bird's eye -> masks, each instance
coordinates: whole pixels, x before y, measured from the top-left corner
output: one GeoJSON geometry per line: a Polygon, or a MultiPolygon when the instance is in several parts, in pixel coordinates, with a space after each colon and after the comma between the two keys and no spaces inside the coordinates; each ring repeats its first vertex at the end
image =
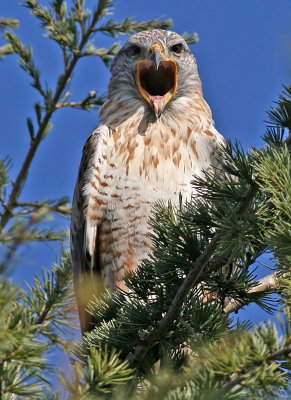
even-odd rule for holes
{"type": "Polygon", "coordinates": [[[170,50],[177,55],[180,55],[181,54],[183,49],[183,44],[181,43],[177,43],[179,44],[176,44],[172,46],[171,46],[170,50]]]}
{"type": "Polygon", "coordinates": [[[141,52],[141,48],[137,45],[131,45],[128,49],[128,51],[127,49],[129,55],[132,56],[136,56],[140,54],[141,52]]]}

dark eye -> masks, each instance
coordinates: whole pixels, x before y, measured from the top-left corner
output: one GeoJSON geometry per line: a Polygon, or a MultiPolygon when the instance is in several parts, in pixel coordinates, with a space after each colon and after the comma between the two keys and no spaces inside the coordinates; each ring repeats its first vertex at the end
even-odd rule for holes
{"type": "Polygon", "coordinates": [[[181,54],[183,49],[183,44],[181,43],[177,43],[179,44],[176,44],[172,46],[171,46],[170,50],[174,53],[178,55],[180,55],[181,54]]]}
{"type": "Polygon", "coordinates": [[[141,52],[141,48],[137,45],[131,45],[128,49],[127,51],[130,56],[136,56],[140,54],[141,52]]]}

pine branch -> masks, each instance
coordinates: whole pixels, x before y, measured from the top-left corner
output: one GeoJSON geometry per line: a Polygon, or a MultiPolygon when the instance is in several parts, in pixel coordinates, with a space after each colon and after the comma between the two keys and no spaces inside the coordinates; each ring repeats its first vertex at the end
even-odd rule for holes
{"type": "Polygon", "coordinates": [[[7,28],[18,28],[19,26],[19,21],[15,19],[9,18],[4,18],[0,17],[0,29],[7,28]]]}
{"type": "Polygon", "coordinates": [[[0,328],[2,340],[0,344],[0,379],[2,383],[0,390],[0,397],[5,394],[9,399],[15,394],[21,397],[26,396],[30,398],[42,398],[42,392],[45,384],[49,384],[47,374],[55,373],[50,362],[48,363],[47,355],[57,344],[63,349],[68,349],[70,343],[68,336],[76,326],[75,321],[75,310],[70,259],[68,255],[64,255],[59,265],[54,265],[51,272],[43,270],[42,280],[36,277],[33,286],[27,285],[30,290],[26,291],[14,285],[7,279],[2,280],[0,286],[0,328]]]}
{"type": "MultiPolygon", "coordinates": [[[[190,271],[183,282],[170,305],[168,311],[162,319],[157,323],[157,327],[153,329],[150,333],[145,336],[141,342],[128,357],[131,366],[134,366],[137,362],[140,363],[147,353],[157,341],[169,328],[178,316],[184,301],[189,291],[198,284],[198,280],[205,268],[208,262],[217,249],[223,234],[218,230],[211,241],[203,252],[194,263],[190,271]]],[[[253,182],[245,193],[236,207],[236,215],[241,218],[249,207],[259,188],[257,184],[253,182]]]]}
{"type": "Polygon", "coordinates": [[[268,358],[268,360],[278,360],[286,357],[291,358],[291,345],[287,345],[281,349],[271,354],[268,358]]]}
{"type": "MultiPolygon", "coordinates": [[[[60,241],[67,237],[67,234],[65,233],[48,232],[43,234],[39,233],[30,232],[26,232],[25,235],[22,235],[20,241],[16,236],[12,236],[4,235],[6,236],[0,238],[0,242],[3,243],[14,243],[18,242],[17,245],[18,245],[23,242],[30,242],[37,241],[41,242],[46,241],[44,242],[55,241],[60,241]]],[[[12,255],[15,253],[16,248],[13,248],[12,255]]],[[[1,266],[0,269],[1,271],[1,266]]]]}
{"type": "Polygon", "coordinates": [[[6,44],[0,47],[0,59],[1,59],[7,55],[11,54],[13,53],[13,49],[11,45],[10,44],[6,44]]]}
{"type": "MultiPolygon", "coordinates": [[[[120,388],[129,381],[133,380],[135,370],[129,368],[128,361],[120,359],[120,353],[113,349],[109,350],[107,346],[103,347],[105,348],[99,349],[90,348],[88,356],[86,358],[86,364],[82,361],[74,360],[74,376],[66,376],[62,378],[63,384],[72,395],[72,398],[104,399],[109,397],[113,390],[118,388],[120,394],[120,388]],[[107,393],[108,397],[104,397],[107,393]]],[[[120,399],[124,398],[122,395],[120,399]]]]}
{"type": "MultiPolygon", "coordinates": [[[[18,28],[19,24],[19,21],[15,19],[9,18],[7,19],[0,17],[0,31],[1,31],[8,28],[18,28]]],[[[10,43],[3,44],[5,45],[0,46],[0,59],[4,58],[5,56],[14,53],[13,48],[10,43]]]]}
{"type": "Polygon", "coordinates": [[[60,338],[54,334],[55,329],[62,333],[64,326],[72,329],[76,328],[74,313],[76,309],[74,301],[74,294],[72,284],[71,262],[68,254],[64,254],[59,264],[54,265],[50,273],[43,268],[42,279],[36,277],[34,281],[34,286],[28,285],[29,292],[25,292],[21,299],[22,303],[27,310],[33,314],[30,318],[30,333],[35,334],[40,334],[50,338],[54,342],[59,342],[60,338]]]}
{"type": "Polygon", "coordinates": [[[109,20],[103,25],[94,29],[95,32],[102,32],[106,33],[112,37],[116,37],[117,35],[121,33],[130,35],[135,33],[139,31],[153,29],[166,29],[170,28],[173,24],[172,20],[164,20],[162,21],[158,19],[154,19],[144,22],[138,22],[134,21],[132,17],[125,19],[121,24],[113,20],[109,20]]]}
{"type": "Polygon", "coordinates": [[[279,97],[279,99],[276,103],[276,107],[272,107],[267,113],[271,123],[272,123],[276,126],[284,127],[288,129],[290,133],[291,127],[291,87],[290,85],[288,86],[284,86],[284,90],[283,92],[279,97]]]}
{"type": "MultiPolygon", "coordinates": [[[[37,151],[42,141],[46,135],[50,126],[50,121],[52,116],[56,109],[56,105],[59,101],[63,92],[71,78],[74,69],[81,56],[76,52],[67,67],[64,73],[59,80],[57,88],[51,102],[51,107],[48,109],[41,122],[37,133],[31,143],[30,147],[14,184],[7,203],[7,207],[2,216],[0,222],[0,232],[5,227],[12,216],[13,216],[12,211],[14,209],[28,176],[29,169],[37,151]]],[[[84,34],[78,47],[78,51],[81,52],[85,46],[89,39],[97,22],[98,22],[102,15],[102,10],[99,6],[93,15],[92,20],[87,30],[84,34]]]]}
{"type": "MultiPolygon", "coordinates": [[[[35,226],[46,217],[47,213],[47,209],[41,206],[36,208],[30,214],[27,218],[20,220],[16,220],[4,235],[0,235],[0,242],[8,246],[8,250],[4,256],[0,263],[0,274],[4,272],[7,268],[10,262],[13,258],[19,246],[25,242],[32,241],[63,241],[67,237],[67,233],[64,231],[58,232],[52,231],[48,229],[37,229],[35,226]]],[[[6,206],[2,204],[4,208],[6,206]]]]}
{"type": "MultiPolygon", "coordinates": [[[[269,363],[272,361],[281,360],[279,359],[284,360],[289,358],[291,359],[291,345],[287,345],[285,346],[279,350],[272,353],[269,356],[265,357],[261,357],[256,360],[256,362],[257,366],[264,365],[269,363]]],[[[239,385],[242,385],[245,380],[248,379],[248,375],[252,372],[252,368],[248,368],[250,369],[243,369],[241,372],[240,370],[237,378],[231,380],[221,391],[221,392],[219,390],[215,392],[215,396],[219,396],[217,397],[215,398],[221,398],[219,397],[222,393],[222,395],[230,391],[234,388],[239,385]]],[[[279,366],[278,364],[276,369],[280,369],[280,364],[279,366]]],[[[247,384],[243,386],[248,386],[247,384]]]]}

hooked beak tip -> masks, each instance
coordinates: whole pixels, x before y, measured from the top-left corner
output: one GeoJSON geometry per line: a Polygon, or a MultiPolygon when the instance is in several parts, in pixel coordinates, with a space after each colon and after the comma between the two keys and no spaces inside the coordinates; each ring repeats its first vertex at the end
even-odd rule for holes
{"type": "Polygon", "coordinates": [[[154,64],[156,68],[157,71],[159,68],[160,63],[164,60],[164,58],[160,52],[158,51],[154,51],[150,58],[150,59],[154,64]]]}

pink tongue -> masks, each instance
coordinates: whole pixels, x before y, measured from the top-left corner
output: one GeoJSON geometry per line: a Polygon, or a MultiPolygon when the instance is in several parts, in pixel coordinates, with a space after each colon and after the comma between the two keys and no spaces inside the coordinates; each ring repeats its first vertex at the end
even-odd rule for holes
{"type": "Polygon", "coordinates": [[[164,96],[160,96],[156,95],[158,96],[151,96],[151,100],[155,113],[156,117],[158,118],[161,114],[163,110],[164,106],[164,96]]]}

